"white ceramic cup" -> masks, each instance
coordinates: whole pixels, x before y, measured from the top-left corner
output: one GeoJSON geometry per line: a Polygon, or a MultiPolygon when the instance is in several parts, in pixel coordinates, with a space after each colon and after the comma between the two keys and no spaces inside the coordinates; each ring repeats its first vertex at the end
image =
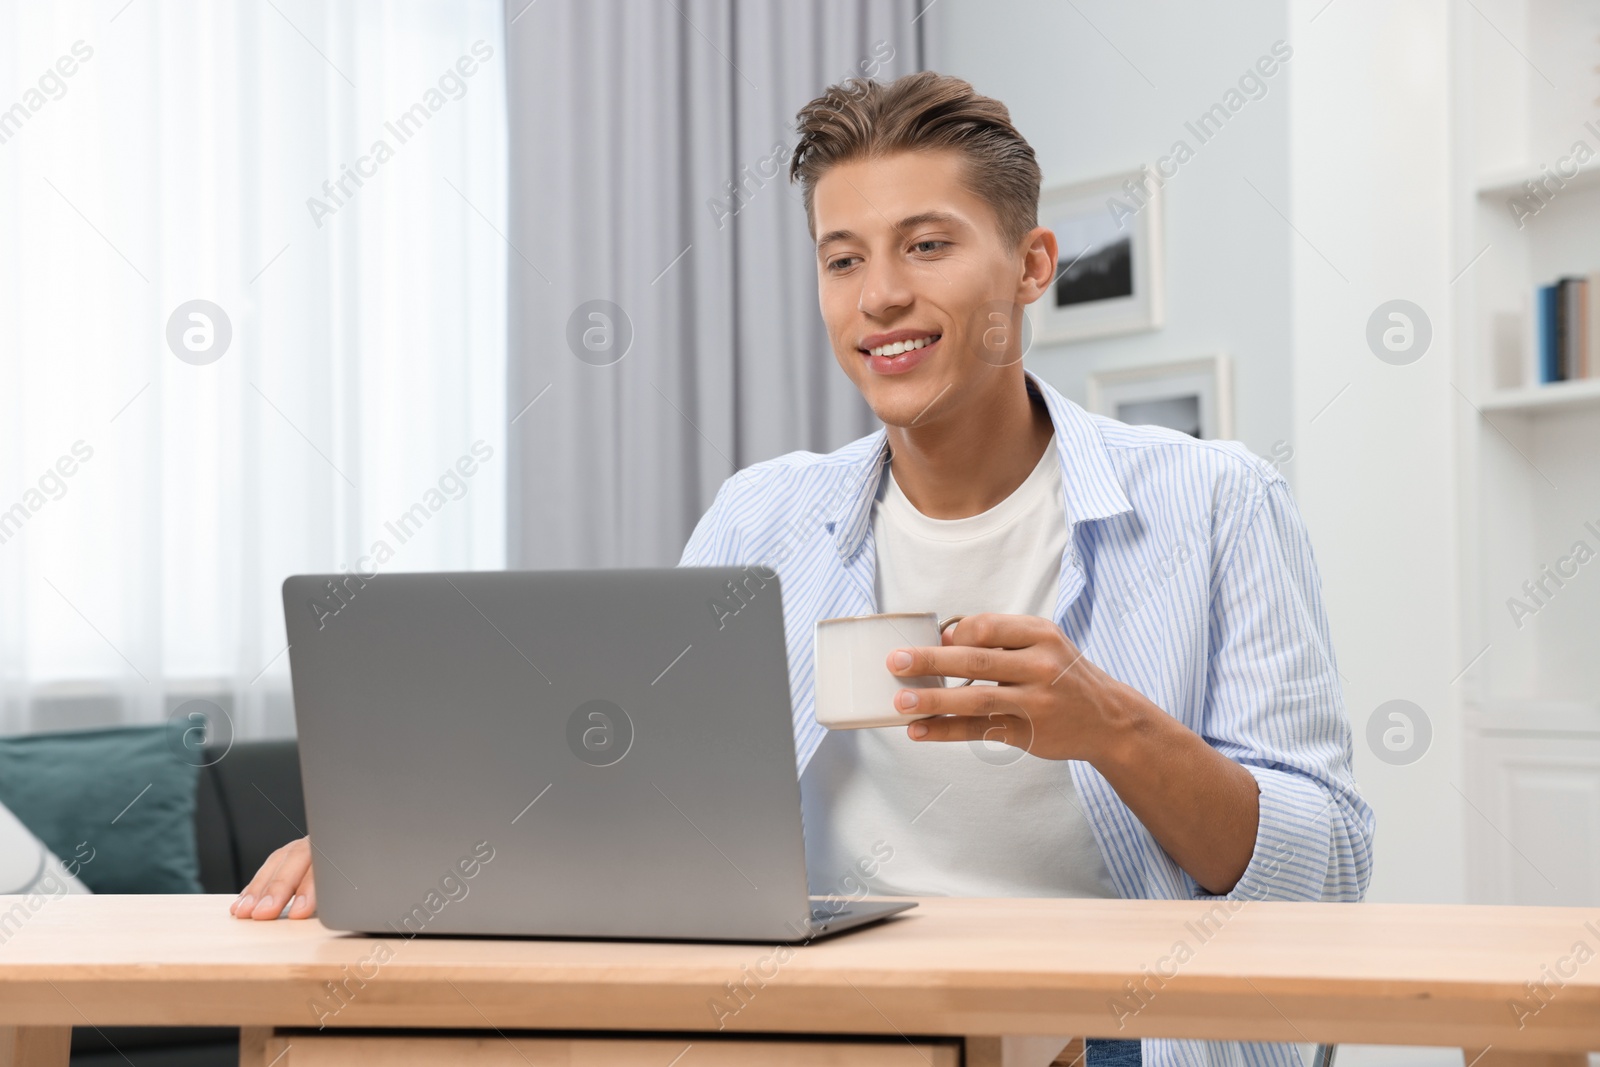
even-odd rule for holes
{"type": "MultiPolygon", "coordinates": [[[[940,646],[943,631],[966,616],[958,615],[941,620],[933,612],[875,614],[819,620],[815,625],[815,717],[820,724],[831,729],[852,729],[902,725],[933,714],[903,714],[894,708],[894,694],[903,688],[936,688],[948,684],[941,676],[894,676],[887,667],[887,655],[899,648],[940,646]]],[[[950,687],[971,684],[972,679],[964,679],[950,687]]]]}

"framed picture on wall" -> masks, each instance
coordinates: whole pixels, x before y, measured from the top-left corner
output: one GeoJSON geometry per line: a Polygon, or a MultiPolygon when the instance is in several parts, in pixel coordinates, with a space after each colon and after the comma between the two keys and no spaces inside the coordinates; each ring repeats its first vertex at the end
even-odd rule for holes
{"type": "Polygon", "coordinates": [[[1224,354],[1215,354],[1193,360],[1090,373],[1087,381],[1088,410],[1134,425],[1154,424],[1169,427],[1202,439],[1231,439],[1234,435],[1230,359],[1224,354]]]}
{"type": "Polygon", "coordinates": [[[1066,342],[1159,328],[1163,320],[1163,285],[1161,204],[1160,189],[1153,180],[1145,181],[1145,189],[1139,193],[1140,171],[1130,171],[1097,179],[1052,187],[1041,192],[1038,222],[1054,231],[1058,242],[1058,260],[1052,288],[1029,306],[1035,343],[1066,342]],[[1129,195],[1129,187],[1140,195],[1129,195]]]}

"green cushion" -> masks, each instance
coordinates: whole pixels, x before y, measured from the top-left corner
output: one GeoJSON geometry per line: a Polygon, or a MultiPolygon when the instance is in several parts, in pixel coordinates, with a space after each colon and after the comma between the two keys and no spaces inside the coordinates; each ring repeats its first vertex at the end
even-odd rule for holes
{"type": "Polygon", "coordinates": [[[185,751],[182,722],[157,725],[0,737],[0,801],[57,856],[90,856],[77,875],[94,893],[201,893],[194,821],[199,768],[180,756],[185,751]]]}

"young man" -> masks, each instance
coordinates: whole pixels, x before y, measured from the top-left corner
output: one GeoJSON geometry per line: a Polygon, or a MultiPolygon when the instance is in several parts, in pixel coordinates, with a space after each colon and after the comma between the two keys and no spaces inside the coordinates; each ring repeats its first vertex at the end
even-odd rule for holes
{"type": "MultiPolygon", "coordinates": [[[[1090,415],[1021,367],[1021,309],[1048,291],[1058,262],[1055,236],[1036,222],[1041,171],[1004,107],[960,80],[925,71],[885,85],[851,79],[803,107],[790,178],[801,182],[817,255],[820,308],[838,361],[885,427],[829,455],[795,452],[733,474],[684,548],[681,565],[758,565],[778,572],[782,586],[810,871],[823,892],[852,877],[879,894],[1359,901],[1370,880],[1374,818],[1351,777],[1351,743],[1312,551],[1283,478],[1243,447],[1090,415]],[[902,649],[887,657],[892,673],[978,679],[970,688],[903,688],[897,707],[929,717],[899,729],[827,732],[814,721],[813,629],[817,619],[896,610],[966,615],[938,647],[902,649]]],[[[315,911],[307,841],[276,853],[232,908],[239,917],[275,918],[292,893],[291,918],[315,911]]],[[[1295,1046],[1146,1039],[1142,1050],[1152,1067],[1300,1067],[1295,1046]]],[[[1165,971],[1107,1006],[1110,1033],[1158,993],[1165,971]]],[[[1139,1061],[1141,1042],[1090,1042],[1089,1065],[1139,1061]]]]}
{"type": "MultiPolygon", "coordinates": [[[[1036,219],[1041,171],[1003,106],[957,79],[921,72],[886,84],[847,82],[802,108],[790,179],[800,181],[817,253],[819,302],[837,360],[886,428],[828,455],[793,453],[738,472],[726,482],[685,548],[682,565],[762,564],[782,580],[808,857],[817,892],[854,877],[879,894],[1360,900],[1370,880],[1373,815],[1351,778],[1351,743],[1312,551],[1284,479],[1242,446],[1092,416],[1021,367],[1021,310],[1051,288],[1058,242],[1036,219]],[[901,729],[827,732],[814,721],[813,624],[821,618],[899,611],[966,614],[937,647],[903,649],[887,657],[892,673],[980,679],[973,687],[900,690],[900,710],[936,716],[901,729]]],[[[1295,1046],[1156,1040],[1141,1043],[1150,1065],[1300,1065],[1295,1046]]],[[[1109,1034],[1160,991],[1156,977],[1108,1008],[1109,1034]]],[[[1089,1042],[1088,1063],[1139,1062],[1140,1042],[1089,1042]]]]}

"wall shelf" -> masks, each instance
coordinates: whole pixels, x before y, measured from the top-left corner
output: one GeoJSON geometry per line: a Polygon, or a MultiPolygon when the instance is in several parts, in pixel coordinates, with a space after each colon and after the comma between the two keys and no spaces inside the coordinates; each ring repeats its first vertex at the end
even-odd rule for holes
{"type": "Polygon", "coordinates": [[[1539,697],[1493,696],[1474,701],[1468,704],[1468,722],[1476,731],[1491,733],[1502,731],[1577,734],[1600,738],[1600,700],[1564,700],[1539,697]]]}
{"type": "MultiPolygon", "coordinates": [[[[1527,195],[1523,185],[1530,180],[1537,182],[1546,177],[1545,171],[1539,166],[1530,166],[1498,171],[1480,175],[1477,184],[1477,194],[1481,197],[1503,196],[1508,197],[1527,195]]],[[[1565,186],[1554,190],[1556,194],[1600,188],[1600,165],[1591,165],[1580,169],[1572,178],[1561,178],[1565,186]]]]}
{"type": "Polygon", "coordinates": [[[1563,178],[1556,168],[1573,168],[1577,142],[1600,143],[1600,112],[1594,90],[1600,8],[1557,0],[1499,0],[1494,19],[1464,18],[1453,29],[1454,172],[1460,197],[1452,206],[1453,246],[1478,257],[1451,282],[1455,338],[1452,378],[1478,409],[1458,405],[1460,634],[1464,780],[1457,791],[1473,805],[1464,819],[1467,899],[1476,903],[1584,906],[1600,905],[1600,656],[1594,655],[1600,627],[1600,558],[1569,574],[1577,541],[1596,551],[1600,521],[1600,378],[1531,384],[1538,288],[1564,276],[1600,271],[1600,157],[1563,178]],[[1539,205],[1517,203],[1552,175],[1557,178],[1539,205]]]}
{"type": "Polygon", "coordinates": [[[1494,391],[1481,399],[1477,406],[1484,411],[1506,411],[1532,413],[1548,409],[1589,407],[1600,409],[1600,378],[1550,383],[1544,385],[1494,391]]]}

